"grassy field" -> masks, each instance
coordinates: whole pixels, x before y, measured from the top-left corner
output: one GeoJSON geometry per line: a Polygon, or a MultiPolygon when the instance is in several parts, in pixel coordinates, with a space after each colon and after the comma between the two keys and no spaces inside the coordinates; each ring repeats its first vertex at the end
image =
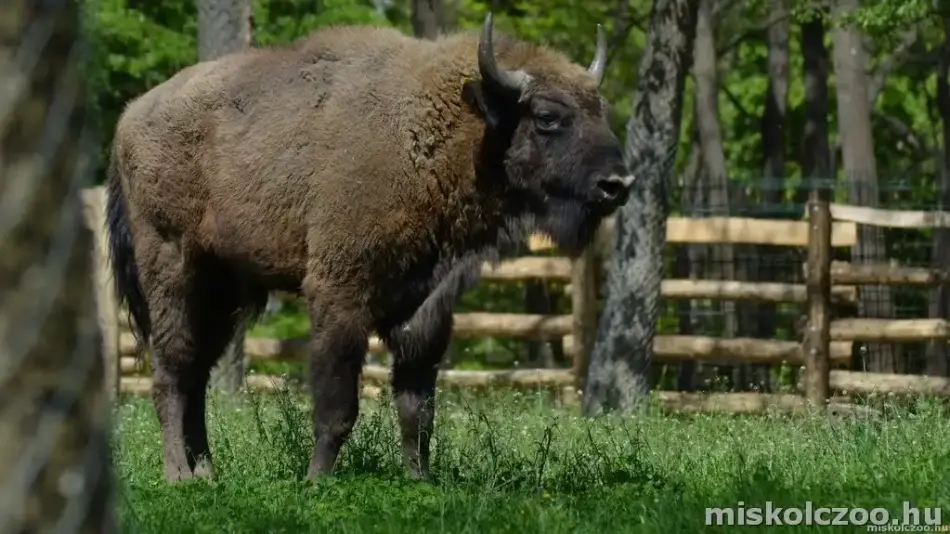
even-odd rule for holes
{"type": "MultiPolygon", "coordinates": [[[[885,507],[896,513],[906,499],[918,506],[943,506],[944,524],[950,521],[950,409],[921,401],[910,407],[887,409],[878,417],[838,419],[816,416],[672,416],[652,412],[636,418],[579,419],[571,410],[557,408],[541,395],[497,392],[486,396],[451,393],[440,397],[431,483],[407,480],[400,462],[394,414],[389,405],[366,400],[355,435],[344,449],[337,475],[312,485],[303,480],[311,447],[308,403],[302,395],[288,392],[213,399],[209,421],[217,471],[215,481],[191,481],[170,487],[163,481],[157,420],[147,399],[132,399],[119,406],[116,415],[115,459],[121,486],[120,509],[126,533],[446,532],[577,533],[629,532],[652,533],[731,531],[736,527],[705,527],[705,507],[764,506],[766,501],[802,508],[807,500],[818,506],[885,507]]],[[[804,526],[746,527],[759,532],[864,532],[866,527],[804,526]]]]}

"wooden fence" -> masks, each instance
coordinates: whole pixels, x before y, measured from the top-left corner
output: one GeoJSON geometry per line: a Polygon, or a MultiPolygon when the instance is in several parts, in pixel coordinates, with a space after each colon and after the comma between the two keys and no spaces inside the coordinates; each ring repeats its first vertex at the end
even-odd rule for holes
{"type": "MultiPolygon", "coordinates": [[[[659,402],[669,408],[690,411],[757,412],[771,407],[795,409],[832,400],[832,392],[873,393],[920,393],[950,396],[950,382],[946,378],[844,371],[851,364],[853,342],[912,341],[950,338],[950,323],[943,319],[831,319],[830,307],[836,303],[856,303],[859,285],[903,285],[930,286],[950,282],[949,274],[933,269],[831,262],[832,249],[856,246],[859,224],[908,228],[950,228],[950,214],[879,210],[830,203],[814,192],[807,207],[806,220],[798,221],[727,217],[693,218],[669,217],[666,242],[682,244],[746,244],[806,248],[805,284],[677,279],[664,280],[660,291],[666,299],[713,299],[801,304],[807,312],[808,323],[801,342],[742,338],[727,339],[693,335],[657,335],[654,344],[655,360],[664,364],[689,360],[722,363],[790,364],[804,366],[805,376],[797,385],[804,395],[785,394],[656,392],[659,402]]],[[[533,280],[546,280],[567,283],[573,311],[569,316],[501,313],[456,313],[454,337],[469,338],[493,336],[544,339],[562,338],[566,355],[573,359],[573,368],[496,371],[441,370],[439,383],[467,387],[506,385],[521,387],[552,387],[576,398],[596,331],[598,281],[603,269],[595,251],[609,249],[614,220],[604,223],[596,244],[579,259],[533,255],[507,260],[498,267],[483,266],[483,280],[500,283],[533,280]]],[[[137,375],[136,359],[132,357],[134,341],[112,291],[105,255],[103,188],[85,190],[86,220],[96,233],[98,303],[112,390],[146,394],[151,379],[137,375]]],[[[266,339],[250,337],[245,340],[245,355],[263,360],[303,360],[307,339],[266,339]]],[[[364,369],[364,384],[388,382],[388,368],[368,364],[364,369]]],[[[250,374],[247,386],[265,388],[280,382],[277,378],[250,374]]],[[[531,237],[531,252],[551,251],[554,245],[540,236],[531,237]]],[[[387,351],[376,336],[370,338],[370,352],[378,355],[387,351]]]]}

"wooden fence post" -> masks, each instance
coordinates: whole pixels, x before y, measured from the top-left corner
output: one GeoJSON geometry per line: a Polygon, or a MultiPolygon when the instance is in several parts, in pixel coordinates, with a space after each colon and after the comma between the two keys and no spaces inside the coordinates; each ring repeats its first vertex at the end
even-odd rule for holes
{"type": "Polygon", "coordinates": [[[831,254],[831,235],[832,223],[829,203],[830,191],[822,186],[816,186],[811,190],[808,205],[808,215],[809,231],[806,285],[807,289],[808,317],[803,349],[806,370],[805,393],[807,400],[813,405],[823,409],[829,397],[830,354],[831,254]]]}
{"type": "Polygon", "coordinates": [[[93,280],[98,320],[102,336],[102,353],[104,361],[104,383],[110,398],[114,399],[119,392],[121,376],[120,329],[118,314],[118,306],[109,265],[108,237],[106,227],[106,198],[104,186],[86,188],[82,193],[82,199],[84,210],[84,218],[93,235],[93,280]]]}
{"type": "Polygon", "coordinates": [[[584,251],[572,264],[571,292],[574,342],[573,369],[575,380],[575,384],[578,390],[584,389],[589,362],[596,335],[598,310],[597,293],[597,270],[598,266],[596,245],[591,244],[584,251]]]}

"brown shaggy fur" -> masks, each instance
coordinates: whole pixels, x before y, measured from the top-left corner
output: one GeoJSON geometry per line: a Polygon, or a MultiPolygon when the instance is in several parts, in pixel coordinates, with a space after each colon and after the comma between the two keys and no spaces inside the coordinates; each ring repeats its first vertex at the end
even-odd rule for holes
{"type": "Polygon", "coordinates": [[[130,103],[117,124],[109,184],[109,214],[114,272],[120,294],[128,301],[138,336],[151,345],[154,368],[153,399],[160,419],[166,476],[169,481],[212,474],[204,411],[208,375],[238,321],[256,314],[272,289],[300,292],[308,299],[312,326],[311,377],[315,442],[309,477],[329,472],[356,419],[359,374],[370,332],[377,331],[395,354],[393,381],[407,465],[414,476],[426,475],[433,416],[431,403],[437,366],[452,333],[451,308],[457,294],[476,281],[479,262],[515,250],[532,228],[548,232],[564,248],[576,254],[589,240],[599,221],[623,201],[597,203],[596,181],[625,172],[618,142],[606,125],[607,109],[589,72],[557,51],[498,35],[493,39],[499,67],[526,71],[533,80],[517,102],[479,84],[478,34],[462,33],[427,42],[373,26],[326,28],[292,45],[255,49],[191,66],[130,103]],[[569,133],[544,137],[534,131],[539,105],[571,124],[569,133]]]}

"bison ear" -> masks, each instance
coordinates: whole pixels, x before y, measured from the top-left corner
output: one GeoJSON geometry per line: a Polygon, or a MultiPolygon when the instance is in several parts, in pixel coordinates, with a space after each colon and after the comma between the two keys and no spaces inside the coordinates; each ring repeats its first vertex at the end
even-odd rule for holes
{"type": "Polygon", "coordinates": [[[503,105],[498,100],[489,93],[485,91],[482,82],[473,80],[463,83],[462,96],[466,104],[480,115],[490,129],[495,129],[500,125],[501,121],[503,105]]]}

